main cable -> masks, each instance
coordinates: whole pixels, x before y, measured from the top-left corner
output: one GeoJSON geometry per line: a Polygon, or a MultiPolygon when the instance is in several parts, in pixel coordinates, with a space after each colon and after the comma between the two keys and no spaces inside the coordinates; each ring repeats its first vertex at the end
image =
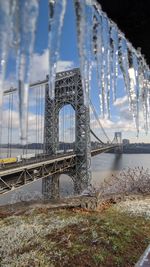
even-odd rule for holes
{"type": "Polygon", "coordinates": [[[90,106],[92,110],[96,120],[97,120],[97,121],[105,136],[106,137],[108,142],[111,143],[111,141],[105,131],[100,121],[97,113],[94,106],[93,105],[91,99],[90,100],[90,106]]]}

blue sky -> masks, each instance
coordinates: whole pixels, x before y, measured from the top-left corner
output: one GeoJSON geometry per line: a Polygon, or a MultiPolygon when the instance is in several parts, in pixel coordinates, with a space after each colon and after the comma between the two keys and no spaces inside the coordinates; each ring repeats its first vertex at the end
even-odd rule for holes
{"type": "MultiPolygon", "coordinates": [[[[77,43],[76,31],[75,16],[72,0],[68,0],[67,3],[67,8],[65,16],[63,30],[61,39],[60,58],[62,60],[73,60],[76,66],[79,64],[78,58],[77,43]]],[[[35,44],[35,52],[38,53],[43,53],[46,48],[47,50],[48,44],[48,1],[46,0],[40,0],[40,6],[38,22],[37,28],[37,32],[35,44]]]]}
{"type": "MultiPolygon", "coordinates": [[[[132,118],[129,112],[129,108],[127,98],[125,95],[125,88],[123,78],[120,70],[117,85],[117,92],[118,99],[115,104],[111,106],[112,115],[110,120],[106,119],[101,119],[102,124],[110,137],[112,139],[115,131],[122,131],[123,135],[123,138],[129,138],[133,142],[150,142],[150,136],[149,134],[146,136],[142,128],[139,139],[136,138],[136,132],[135,128],[133,124],[132,118]]],[[[44,78],[48,72],[48,0],[40,0],[40,9],[39,14],[37,31],[35,43],[34,53],[32,62],[31,77],[31,81],[36,81],[44,78]]],[[[75,15],[72,0],[67,0],[67,7],[61,39],[60,54],[58,65],[58,70],[65,70],[69,68],[77,67],[79,66],[79,62],[77,44],[77,39],[76,28],[75,15]]],[[[93,75],[91,85],[91,98],[94,105],[97,111],[100,117],[100,109],[99,104],[98,89],[95,71],[93,69],[93,75]]],[[[91,116],[91,124],[97,134],[102,138],[102,134],[98,127],[93,116],[91,116]]],[[[30,109],[31,121],[35,121],[35,112],[32,104],[30,109]]],[[[9,77],[11,76],[14,68],[12,62],[10,62],[9,69],[9,77]]],[[[13,110],[16,112],[16,119],[17,117],[17,108],[13,110]]],[[[5,109],[6,111],[8,106],[6,102],[5,109]]],[[[15,127],[17,133],[17,123],[15,127]]],[[[141,124],[141,129],[142,127],[143,121],[141,124]]],[[[8,83],[10,84],[10,80],[8,83]]]]}

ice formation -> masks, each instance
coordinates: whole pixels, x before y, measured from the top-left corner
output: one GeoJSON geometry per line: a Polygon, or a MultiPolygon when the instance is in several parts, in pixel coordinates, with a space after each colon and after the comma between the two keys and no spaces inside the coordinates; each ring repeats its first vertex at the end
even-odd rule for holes
{"type": "Polygon", "coordinates": [[[90,75],[88,75],[92,59],[95,62],[97,71],[97,76],[100,100],[100,108],[103,117],[110,117],[111,111],[110,112],[111,90],[112,92],[114,102],[117,97],[117,83],[119,67],[123,76],[129,103],[129,108],[132,114],[137,130],[137,135],[139,132],[139,122],[140,116],[139,116],[141,105],[142,107],[144,116],[145,128],[146,133],[148,132],[150,111],[150,70],[143,56],[139,50],[135,50],[131,43],[126,39],[124,35],[119,29],[115,23],[108,18],[106,14],[102,11],[101,7],[96,0],[74,0],[75,4],[76,16],[77,23],[78,43],[80,61],[80,65],[83,83],[83,87],[86,103],[88,103],[90,84],[90,75]],[[90,39],[91,44],[88,43],[90,39]],[[92,15],[92,21],[90,20],[92,15]]]}
{"type": "Polygon", "coordinates": [[[65,13],[66,9],[66,4],[67,4],[66,0],[49,0],[49,95],[52,100],[54,98],[55,88],[55,81],[56,73],[57,63],[59,59],[60,41],[62,29],[64,18],[65,13]]]}
{"type": "Polygon", "coordinates": [[[7,57],[9,50],[13,48],[16,53],[17,69],[16,71],[17,75],[19,101],[19,109],[20,131],[20,135],[23,142],[26,142],[27,134],[28,107],[28,95],[30,72],[30,67],[31,57],[33,52],[35,35],[36,31],[36,25],[38,16],[39,6],[39,0],[11,0],[5,1],[1,0],[0,3],[0,50],[1,48],[0,55],[1,67],[0,71],[1,77],[0,84],[1,82],[0,91],[0,109],[2,109],[2,90],[3,82],[5,75],[5,69],[7,65],[7,57]]]}
{"type": "MultiPolygon", "coordinates": [[[[110,117],[111,112],[110,108],[111,96],[112,94],[114,102],[117,97],[117,84],[118,74],[121,69],[123,75],[129,102],[129,106],[136,124],[137,132],[139,132],[139,116],[141,106],[143,111],[145,124],[145,131],[148,132],[150,111],[150,70],[145,60],[140,51],[135,50],[132,45],[125,37],[114,22],[112,22],[102,10],[96,0],[74,0],[74,4],[76,17],[79,56],[83,87],[84,99],[84,103],[88,108],[89,104],[91,77],[91,68],[95,63],[96,69],[100,100],[100,108],[103,117],[110,117]]],[[[6,1],[0,0],[0,128],[2,128],[1,123],[3,99],[3,82],[5,78],[5,71],[8,62],[7,58],[9,49],[13,48],[16,52],[17,64],[17,75],[19,99],[19,107],[21,139],[26,141],[27,135],[28,103],[28,95],[30,72],[30,65],[31,57],[33,52],[35,35],[39,8],[39,0],[8,0],[6,1]]],[[[67,2],[66,0],[48,0],[49,10],[49,90],[50,98],[54,99],[54,94],[56,71],[57,62],[59,58],[60,48],[60,42],[67,2]]]]}

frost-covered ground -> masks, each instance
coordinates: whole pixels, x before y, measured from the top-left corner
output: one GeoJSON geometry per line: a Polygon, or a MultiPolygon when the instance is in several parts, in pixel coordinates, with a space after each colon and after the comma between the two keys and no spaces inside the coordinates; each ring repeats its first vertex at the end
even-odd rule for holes
{"type": "Polygon", "coordinates": [[[140,216],[135,212],[132,217],[126,213],[122,213],[123,207],[129,206],[135,203],[133,210],[141,209],[145,208],[145,210],[149,209],[150,197],[143,200],[140,198],[138,202],[135,196],[133,201],[129,200],[123,201],[115,205],[111,203],[104,203],[104,208],[99,211],[90,211],[78,208],[60,209],[53,209],[50,204],[37,203],[20,206],[16,204],[10,207],[6,207],[0,208],[0,267],[73,267],[116,267],[120,266],[122,267],[133,266],[139,259],[150,242],[150,217],[140,216]]]}
{"type": "Polygon", "coordinates": [[[138,199],[122,201],[116,205],[116,209],[117,209],[121,212],[126,212],[132,215],[143,216],[147,218],[150,218],[150,197],[145,197],[147,198],[139,199],[138,199]]]}
{"type": "MultiPolygon", "coordinates": [[[[78,224],[84,220],[75,214],[71,216],[66,216],[63,211],[59,213],[51,211],[49,214],[48,210],[43,211],[42,208],[40,213],[38,210],[33,209],[28,212],[26,212],[22,215],[18,216],[11,216],[1,219],[0,220],[0,266],[7,267],[34,266],[39,266],[39,265],[36,265],[35,257],[37,260],[37,264],[40,260],[43,265],[40,266],[47,266],[46,264],[41,252],[44,249],[52,247],[54,243],[47,241],[47,236],[54,232],[60,231],[62,229],[68,226],[78,224]],[[31,265],[23,265],[23,262],[27,262],[31,265]]],[[[47,265],[52,267],[53,265],[47,265]]]]}

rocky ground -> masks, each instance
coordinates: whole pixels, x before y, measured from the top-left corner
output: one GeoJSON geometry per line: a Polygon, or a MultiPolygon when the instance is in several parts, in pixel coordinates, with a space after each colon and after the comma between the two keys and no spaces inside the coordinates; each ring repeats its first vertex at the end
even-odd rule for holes
{"type": "Polygon", "coordinates": [[[67,206],[67,203],[61,203],[61,208],[57,208],[55,202],[55,207],[49,203],[25,203],[2,207],[0,209],[0,266],[5,267],[57,267],[61,266],[70,267],[129,267],[134,266],[150,242],[150,196],[140,196],[113,197],[99,201],[99,205],[95,211],[85,209],[77,207],[73,207],[73,203],[67,206]]]}

